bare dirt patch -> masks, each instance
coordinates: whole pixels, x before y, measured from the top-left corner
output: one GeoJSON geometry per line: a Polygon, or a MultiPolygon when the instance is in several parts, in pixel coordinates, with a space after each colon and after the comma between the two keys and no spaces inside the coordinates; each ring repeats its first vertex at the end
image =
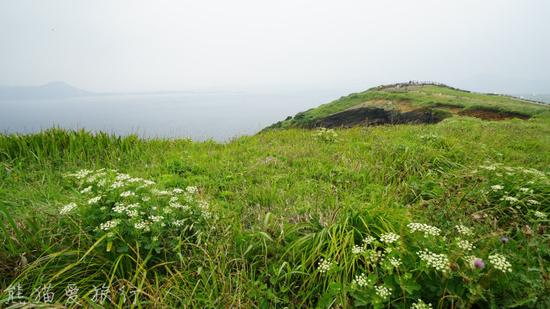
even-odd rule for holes
{"type": "Polygon", "coordinates": [[[526,120],[531,116],[523,114],[514,112],[499,111],[484,109],[470,109],[468,110],[464,110],[458,113],[459,115],[463,116],[467,116],[479,118],[485,120],[504,120],[508,119],[515,118],[526,120]]]}

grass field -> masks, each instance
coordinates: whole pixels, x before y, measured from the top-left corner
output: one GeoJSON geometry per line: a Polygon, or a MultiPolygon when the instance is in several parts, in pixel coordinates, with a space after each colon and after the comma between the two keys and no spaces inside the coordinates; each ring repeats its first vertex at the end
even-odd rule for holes
{"type": "MultiPolygon", "coordinates": [[[[485,121],[467,117],[452,117],[433,125],[404,125],[317,131],[298,129],[274,130],[224,143],[178,140],[142,139],[54,129],[31,135],[0,135],[0,307],[18,306],[22,303],[118,307],[191,307],[208,308],[231,307],[258,308],[328,307],[425,308],[512,307],[550,308],[550,219],[550,113],[538,106],[509,104],[506,108],[534,116],[528,120],[485,121]]],[[[472,101],[462,105],[476,104],[476,94],[471,94],[472,101]]],[[[494,96],[495,102],[507,99],[494,96]]]]}

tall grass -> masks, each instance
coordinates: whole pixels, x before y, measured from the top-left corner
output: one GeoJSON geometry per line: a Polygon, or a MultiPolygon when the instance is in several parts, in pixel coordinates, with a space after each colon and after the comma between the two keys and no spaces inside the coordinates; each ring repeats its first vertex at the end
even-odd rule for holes
{"type": "Polygon", "coordinates": [[[416,248],[429,242],[410,234],[405,225],[413,220],[435,225],[450,232],[458,223],[476,228],[480,255],[505,252],[513,263],[514,273],[500,276],[495,270],[486,275],[486,283],[464,270],[464,277],[450,279],[426,268],[412,267],[394,276],[394,298],[383,306],[408,307],[420,295],[436,307],[479,306],[547,306],[550,301],[545,295],[548,285],[549,259],[547,222],[533,217],[534,210],[549,212],[550,195],[542,180],[508,178],[480,172],[480,166],[498,162],[506,166],[532,168],[548,173],[550,164],[550,129],[547,118],[538,117],[528,121],[518,120],[491,122],[462,118],[448,119],[437,125],[391,126],[337,130],[337,137],[326,141],[315,139],[315,132],[291,129],[236,139],[226,144],[191,142],[187,140],[143,140],[133,136],[121,137],[100,133],[54,129],[31,135],[0,135],[0,306],[6,306],[9,288],[21,283],[27,302],[34,302],[34,290],[50,283],[58,304],[66,302],[64,294],[67,283],[78,284],[81,305],[94,306],[94,292],[105,283],[108,287],[112,307],[326,307],[333,305],[351,307],[360,304],[360,296],[351,283],[366,264],[350,252],[367,234],[379,238],[383,233],[394,232],[400,235],[403,263],[415,266],[416,248]],[[61,207],[79,196],[79,192],[62,175],[81,169],[103,168],[114,168],[132,175],[154,179],[159,186],[169,189],[197,185],[220,218],[215,234],[202,244],[189,243],[181,249],[179,258],[158,256],[152,261],[150,252],[129,242],[127,252],[105,252],[105,239],[95,237],[79,219],[68,221],[58,213],[61,207]],[[490,186],[498,183],[517,191],[524,185],[534,190],[531,197],[541,203],[513,211],[490,191],[490,186]],[[318,269],[321,257],[338,262],[333,272],[321,273],[318,269]],[[500,243],[502,235],[511,239],[507,246],[500,243]]]}

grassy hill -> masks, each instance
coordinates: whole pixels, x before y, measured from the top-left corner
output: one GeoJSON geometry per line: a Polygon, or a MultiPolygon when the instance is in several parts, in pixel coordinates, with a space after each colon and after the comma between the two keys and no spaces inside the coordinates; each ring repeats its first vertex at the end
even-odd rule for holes
{"type": "Polygon", "coordinates": [[[351,94],[329,103],[297,114],[273,125],[268,128],[287,128],[292,127],[309,128],[322,126],[327,127],[347,127],[357,125],[362,125],[392,123],[433,123],[452,116],[470,116],[485,119],[495,119],[518,118],[527,119],[538,114],[549,111],[549,107],[540,103],[503,95],[474,93],[440,84],[414,83],[409,82],[375,87],[363,92],[351,94]]]}
{"type": "Polygon", "coordinates": [[[0,135],[0,307],[17,306],[17,302],[81,306],[200,308],[238,307],[251,308],[367,307],[423,308],[425,302],[436,308],[503,307],[550,308],[550,117],[543,107],[507,97],[480,95],[439,86],[408,86],[406,94],[402,88],[379,88],[343,98],[288,120],[278,127],[292,127],[238,138],[227,143],[195,142],[185,139],[144,139],[54,129],[31,135],[0,135]],[[434,123],[319,130],[300,129],[319,119],[364,103],[369,104],[383,100],[433,108],[459,106],[461,110],[483,105],[532,117],[493,121],[456,116],[434,123]]]}

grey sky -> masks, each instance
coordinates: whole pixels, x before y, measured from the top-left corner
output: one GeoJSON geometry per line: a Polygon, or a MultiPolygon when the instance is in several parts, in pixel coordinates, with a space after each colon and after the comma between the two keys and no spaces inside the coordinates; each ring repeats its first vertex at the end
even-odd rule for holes
{"type": "Polygon", "coordinates": [[[61,80],[88,90],[99,91],[200,90],[206,89],[247,91],[266,90],[314,91],[321,89],[340,89],[344,92],[361,90],[379,84],[413,79],[439,81],[474,90],[506,92],[550,92],[550,0],[470,0],[332,1],[312,0],[272,1],[250,0],[217,1],[55,0],[0,0],[0,85],[31,85],[61,80]]]}

